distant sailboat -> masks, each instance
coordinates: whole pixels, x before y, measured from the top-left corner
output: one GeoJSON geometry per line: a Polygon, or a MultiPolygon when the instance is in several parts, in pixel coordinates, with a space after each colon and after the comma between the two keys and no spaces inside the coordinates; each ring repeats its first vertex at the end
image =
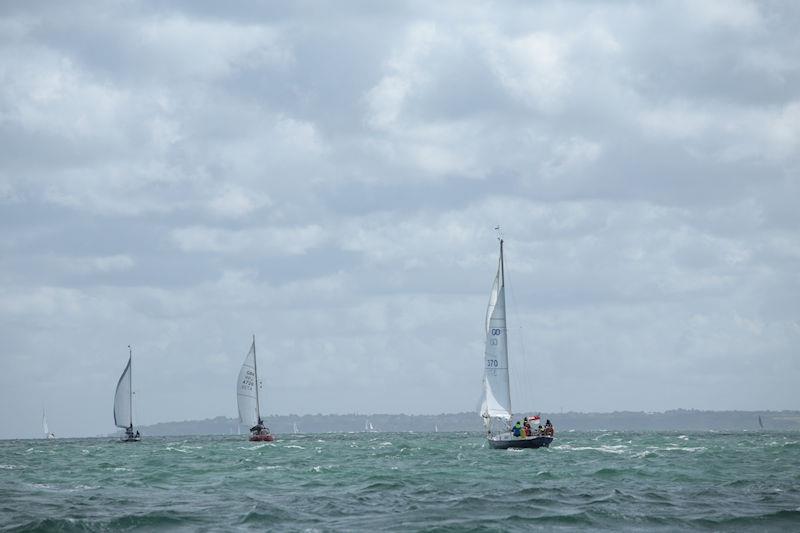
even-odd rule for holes
{"type": "Polygon", "coordinates": [[[530,436],[515,436],[511,426],[512,415],[510,389],[506,318],[503,243],[502,237],[500,243],[500,254],[498,268],[492,289],[485,322],[486,326],[484,390],[481,413],[487,432],[487,439],[492,448],[506,449],[511,448],[536,448],[549,446],[554,436],[535,433],[530,436]],[[499,433],[493,433],[493,419],[502,419],[506,429],[499,433]]]}
{"type": "Polygon", "coordinates": [[[237,384],[237,399],[240,422],[250,427],[250,441],[273,441],[274,437],[265,426],[260,414],[259,391],[262,383],[258,380],[255,341],[254,335],[252,344],[239,373],[237,384]]]}
{"type": "Polygon", "coordinates": [[[293,434],[299,434],[300,432],[299,430],[296,422],[294,422],[293,425],[293,434]]]}
{"type": "Polygon", "coordinates": [[[759,414],[758,418],[758,422],[761,429],[765,428],[764,427],[761,416],[759,414]]]}
{"type": "Polygon", "coordinates": [[[438,425],[435,425],[434,428],[434,432],[437,432],[438,434],[439,428],[438,430],[438,425]]]}
{"type": "Polygon", "coordinates": [[[114,420],[117,427],[125,429],[125,434],[121,441],[124,442],[138,442],[141,438],[137,430],[134,434],[132,416],[133,410],[132,393],[132,351],[129,345],[129,360],[118,382],[115,394],[114,405],[114,420]]]}
{"type": "Polygon", "coordinates": [[[45,437],[45,438],[50,439],[55,439],[55,437],[54,433],[50,432],[49,430],[45,412],[44,408],[43,410],[42,424],[45,437]]]}
{"type": "Polygon", "coordinates": [[[367,419],[365,423],[365,432],[376,432],[376,431],[372,423],[367,419]]]}

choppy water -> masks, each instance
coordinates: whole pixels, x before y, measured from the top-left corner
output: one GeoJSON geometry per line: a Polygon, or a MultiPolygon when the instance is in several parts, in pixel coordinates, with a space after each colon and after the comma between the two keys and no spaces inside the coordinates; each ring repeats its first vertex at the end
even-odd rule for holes
{"type": "Polygon", "coordinates": [[[560,433],[551,449],[512,451],[491,450],[477,434],[402,434],[392,433],[279,436],[277,443],[250,443],[238,437],[145,438],[141,443],[124,444],[102,439],[0,441],[0,527],[9,530],[134,530],[177,529],[206,531],[255,529],[328,531],[357,530],[599,530],[800,530],[800,433],[699,434],[610,432],[606,433],[560,433]]]}

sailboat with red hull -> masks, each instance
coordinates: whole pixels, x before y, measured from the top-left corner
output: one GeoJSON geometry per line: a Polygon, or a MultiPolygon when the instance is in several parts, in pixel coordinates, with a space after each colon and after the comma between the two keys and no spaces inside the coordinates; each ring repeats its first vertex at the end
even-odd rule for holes
{"type": "Polygon", "coordinates": [[[237,383],[237,398],[240,423],[247,425],[250,429],[249,441],[260,442],[271,442],[276,439],[265,425],[260,413],[260,395],[261,383],[258,378],[255,338],[253,335],[251,347],[240,370],[237,383]]]}

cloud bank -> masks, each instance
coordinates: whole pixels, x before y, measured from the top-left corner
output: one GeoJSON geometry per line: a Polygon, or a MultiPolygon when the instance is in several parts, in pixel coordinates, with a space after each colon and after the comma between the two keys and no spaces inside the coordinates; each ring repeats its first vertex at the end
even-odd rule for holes
{"type": "Polygon", "coordinates": [[[477,409],[482,372],[483,316],[496,264],[495,225],[501,224],[507,241],[511,354],[515,406],[535,410],[796,409],[800,364],[800,218],[796,206],[800,193],[800,9],[791,2],[515,3],[412,2],[384,6],[355,2],[337,3],[251,4],[87,2],[76,5],[17,4],[0,9],[0,437],[36,436],[42,407],[57,434],[109,433],[114,385],[133,344],[137,419],[144,423],[235,414],[234,382],[252,334],[256,334],[268,413],[390,412],[431,413],[477,409]]]}

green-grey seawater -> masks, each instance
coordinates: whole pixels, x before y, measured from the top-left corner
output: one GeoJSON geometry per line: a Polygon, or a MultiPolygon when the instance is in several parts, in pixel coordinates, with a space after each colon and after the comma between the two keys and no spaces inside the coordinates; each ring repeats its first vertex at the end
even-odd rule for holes
{"type": "Polygon", "coordinates": [[[119,443],[109,439],[77,439],[0,441],[0,528],[13,531],[189,530],[193,531],[282,530],[315,531],[432,530],[691,530],[800,530],[800,435],[796,433],[706,433],[562,432],[550,449],[506,451],[488,449],[480,435],[460,433],[413,434],[399,433],[280,435],[275,443],[249,443],[244,436],[169,438],[146,438],[140,443],[119,443]]]}

